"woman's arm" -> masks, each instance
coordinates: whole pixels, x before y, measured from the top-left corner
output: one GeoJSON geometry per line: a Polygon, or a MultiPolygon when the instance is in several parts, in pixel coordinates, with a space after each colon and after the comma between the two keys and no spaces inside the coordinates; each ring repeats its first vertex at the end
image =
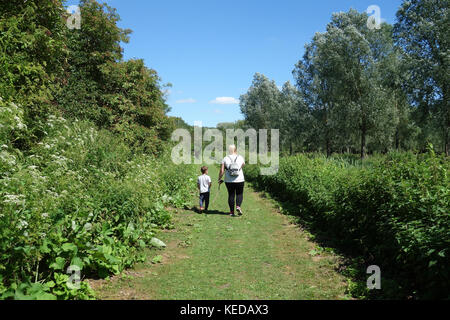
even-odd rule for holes
{"type": "Polygon", "coordinates": [[[223,177],[225,169],[225,165],[226,164],[222,163],[218,179],[218,181],[221,181],[222,177],[223,177]]]}

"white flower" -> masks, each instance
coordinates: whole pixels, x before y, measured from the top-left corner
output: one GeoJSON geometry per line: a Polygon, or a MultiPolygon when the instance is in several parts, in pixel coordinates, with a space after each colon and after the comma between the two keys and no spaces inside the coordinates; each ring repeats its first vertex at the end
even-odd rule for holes
{"type": "Polygon", "coordinates": [[[4,203],[9,203],[18,204],[16,205],[24,204],[24,196],[22,195],[13,195],[7,194],[3,197],[5,197],[4,203]]]}
{"type": "Polygon", "coordinates": [[[28,227],[28,222],[24,220],[20,220],[17,227],[18,227],[19,230],[21,230],[27,227],[28,227]]]}
{"type": "Polygon", "coordinates": [[[44,219],[49,217],[49,214],[47,213],[42,213],[41,217],[42,215],[42,219],[43,217],[44,219]]]}

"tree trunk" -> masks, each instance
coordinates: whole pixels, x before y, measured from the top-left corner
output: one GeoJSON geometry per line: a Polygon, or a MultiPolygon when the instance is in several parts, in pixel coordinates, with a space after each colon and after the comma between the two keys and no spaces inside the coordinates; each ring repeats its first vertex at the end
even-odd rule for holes
{"type": "Polygon", "coordinates": [[[327,157],[328,159],[331,155],[331,149],[330,132],[328,118],[328,114],[329,110],[327,106],[325,109],[325,129],[326,149],[327,157]]]}
{"type": "Polygon", "coordinates": [[[327,158],[331,157],[331,145],[330,140],[327,136],[327,158]]]}
{"type": "Polygon", "coordinates": [[[449,155],[449,132],[448,128],[445,128],[445,136],[444,138],[445,142],[444,140],[445,145],[444,147],[446,156],[448,157],[449,155]]]}
{"type": "Polygon", "coordinates": [[[450,115],[450,109],[448,105],[448,103],[445,97],[444,96],[444,101],[446,113],[446,120],[444,123],[444,131],[445,129],[444,136],[444,141],[445,145],[444,147],[446,156],[448,157],[449,155],[449,143],[450,115]]]}
{"type": "Polygon", "coordinates": [[[365,125],[364,123],[361,132],[361,159],[363,160],[366,156],[366,130],[365,125]]]}
{"type": "Polygon", "coordinates": [[[398,152],[400,144],[399,137],[399,131],[397,128],[395,135],[395,147],[398,152]]]}

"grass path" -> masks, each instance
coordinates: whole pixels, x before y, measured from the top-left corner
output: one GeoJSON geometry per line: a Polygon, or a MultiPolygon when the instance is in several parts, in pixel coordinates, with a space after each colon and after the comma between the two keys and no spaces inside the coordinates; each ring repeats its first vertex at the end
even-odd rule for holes
{"type": "MultiPolygon", "coordinates": [[[[232,218],[222,213],[228,212],[226,187],[222,186],[216,201],[209,206],[213,213],[200,215],[190,210],[174,210],[174,221],[175,229],[162,232],[158,237],[168,245],[164,251],[148,250],[147,261],[116,277],[106,280],[91,282],[100,299],[339,299],[345,299],[345,279],[336,271],[337,257],[328,253],[318,256],[310,255],[315,246],[299,228],[290,222],[289,218],[276,212],[272,202],[264,198],[246,185],[243,208],[245,216],[238,218],[232,218]]],[[[218,168],[210,168],[210,175],[213,181],[217,180],[218,168]]],[[[217,183],[213,188],[211,200],[215,198],[217,190],[217,183]]],[[[193,205],[198,201],[193,198],[193,205]]]]}

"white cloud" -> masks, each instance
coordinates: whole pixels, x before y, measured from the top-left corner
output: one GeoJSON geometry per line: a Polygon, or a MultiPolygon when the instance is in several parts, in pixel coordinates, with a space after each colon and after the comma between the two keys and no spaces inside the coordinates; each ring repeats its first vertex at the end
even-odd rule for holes
{"type": "Polygon", "coordinates": [[[180,104],[184,104],[195,103],[198,101],[192,98],[187,98],[189,99],[185,99],[177,100],[176,103],[180,104]]]}
{"type": "Polygon", "coordinates": [[[217,98],[209,102],[212,104],[223,104],[221,105],[230,104],[239,104],[239,100],[235,99],[237,98],[229,97],[217,97],[217,98]]]}

